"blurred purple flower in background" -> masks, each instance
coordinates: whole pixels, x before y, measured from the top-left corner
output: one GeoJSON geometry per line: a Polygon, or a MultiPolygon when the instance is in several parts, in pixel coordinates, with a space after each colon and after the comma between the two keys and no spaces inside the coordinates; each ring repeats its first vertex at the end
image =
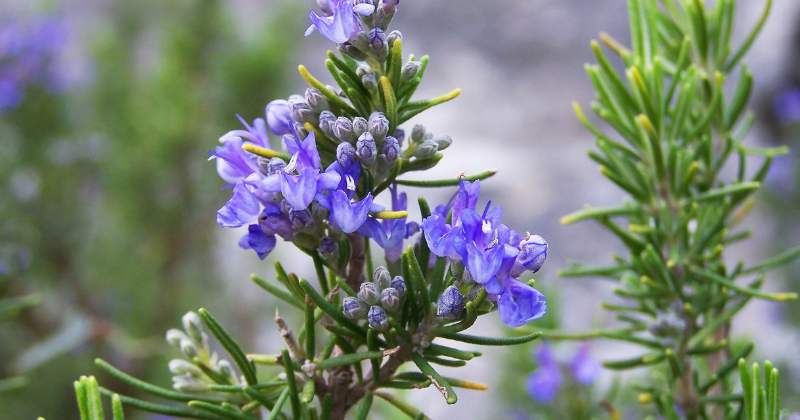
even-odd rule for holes
{"type": "Polygon", "coordinates": [[[527,390],[529,395],[535,400],[541,403],[549,403],[554,400],[561,386],[563,380],[560,366],[555,359],[550,347],[547,343],[543,343],[538,349],[536,353],[536,359],[538,366],[537,370],[531,375],[527,383],[527,390]]]}
{"type": "Polygon", "coordinates": [[[773,105],[773,109],[780,122],[787,125],[800,122],[800,88],[790,88],[777,95],[774,99],[773,105]]]}
{"type": "Polygon", "coordinates": [[[29,87],[37,86],[53,93],[61,92],[65,87],[65,79],[58,69],[56,61],[60,52],[66,43],[67,35],[66,24],[60,19],[52,16],[26,19],[9,19],[5,16],[0,23],[0,112],[7,111],[15,108],[21,104],[29,87]]]}
{"type": "MultiPolygon", "coordinates": [[[[549,404],[557,397],[563,383],[562,366],[555,358],[551,348],[547,343],[543,343],[538,349],[535,356],[538,366],[536,370],[530,377],[527,383],[528,394],[539,403],[549,404]]],[[[590,386],[596,381],[601,373],[601,365],[591,354],[589,343],[583,343],[567,365],[569,376],[580,386],[590,386]]]]}

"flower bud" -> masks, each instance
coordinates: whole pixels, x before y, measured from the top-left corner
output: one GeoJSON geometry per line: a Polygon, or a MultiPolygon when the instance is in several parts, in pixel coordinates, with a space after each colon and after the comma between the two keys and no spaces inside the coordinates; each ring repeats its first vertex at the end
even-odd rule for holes
{"type": "Polygon", "coordinates": [[[267,125],[273,133],[279,136],[290,133],[292,130],[293,124],[291,112],[291,108],[288,102],[284,100],[274,100],[267,104],[265,110],[267,125]]]}
{"type": "Polygon", "coordinates": [[[376,92],[378,89],[378,85],[377,76],[373,73],[367,73],[360,77],[362,84],[369,92],[376,92]]]}
{"type": "MultiPolygon", "coordinates": [[[[402,34],[399,30],[394,30],[389,33],[390,34],[386,37],[388,45],[392,46],[397,39],[402,40],[403,38],[402,34]]],[[[393,13],[395,7],[399,2],[399,0],[389,0],[382,3],[386,4],[395,3],[389,6],[392,10],[393,13]]],[[[381,7],[386,11],[386,6],[381,7]]]]}
{"type": "Polygon", "coordinates": [[[368,43],[371,52],[376,57],[381,60],[385,58],[388,54],[388,44],[386,35],[383,30],[379,28],[375,28],[369,32],[368,43]]]}
{"type": "Polygon", "coordinates": [[[309,107],[313,110],[317,112],[321,112],[327,108],[328,106],[327,100],[323,94],[318,89],[314,88],[308,88],[305,92],[305,100],[309,107]]]}
{"type": "Polygon", "coordinates": [[[409,81],[414,78],[418,74],[420,67],[420,63],[416,61],[409,61],[402,67],[401,72],[401,81],[409,81]]]}
{"type": "Polygon", "coordinates": [[[195,357],[199,354],[198,350],[194,343],[189,339],[185,339],[180,342],[180,350],[187,358],[191,359],[195,357]]]}
{"type": "Polygon", "coordinates": [[[433,157],[438,150],[438,146],[436,142],[432,140],[425,140],[420,144],[414,152],[414,157],[421,159],[429,159],[433,157]]]}
{"type": "Polygon", "coordinates": [[[348,168],[355,163],[356,155],[356,150],[351,143],[344,142],[337,145],[336,155],[336,159],[340,166],[344,169],[348,168]]]}
{"type": "Polygon", "coordinates": [[[375,270],[373,274],[373,280],[376,284],[380,290],[391,287],[391,279],[392,281],[391,275],[387,269],[382,266],[378,266],[375,270]]]}
{"type": "Polygon", "coordinates": [[[415,143],[419,143],[423,141],[426,133],[424,126],[418,124],[413,127],[411,135],[411,140],[415,143]]]}
{"type": "Polygon", "coordinates": [[[342,303],[343,311],[344,315],[349,319],[353,320],[357,320],[362,318],[366,315],[369,308],[368,305],[359,299],[351,297],[345,297],[342,303]]]}
{"type": "Polygon", "coordinates": [[[519,245],[520,252],[517,256],[514,264],[513,273],[518,275],[525,271],[537,272],[544,265],[548,251],[548,243],[540,235],[533,235],[521,241],[519,245]]]}
{"type": "Polygon", "coordinates": [[[237,383],[236,374],[231,364],[228,360],[223,359],[217,363],[217,367],[220,374],[229,379],[230,383],[231,382],[237,383]]]}
{"type": "Polygon", "coordinates": [[[384,141],[382,152],[388,162],[391,163],[395,161],[399,155],[400,151],[400,146],[399,142],[396,138],[391,136],[387,136],[384,141]]]}
{"type": "Polygon", "coordinates": [[[376,141],[380,141],[384,139],[388,132],[390,122],[382,112],[375,112],[370,115],[368,122],[368,131],[373,137],[376,141]]]}
{"type": "Polygon", "coordinates": [[[380,295],[379,290],[376,284],[372,282],[365,282],[360,285],[359,291],[357,295],[360,300],[369,305],[376,305],[379,301],[380,295]]]}
{"type": "Polygon", "coordinates": [[[361,117],[355,117],[352,123],[353,127],[353,131],[356,138],[360,137],[363,134],[368,131],[368,122],[365,118],[361,117]]]}
{"type": "Polygon", "coordinates": [[[323,110],[319,116],[319,127],[322,132],[327,136],[333,138],[335,137],[334,127],[337,119],[335,115],[331,112],[327,110],[323,110]]]}
{"type": "Polygon", "coordinates": [[[292,115],[294,120],[298,122],[315,122],[315,117],[314,112],[304,98],[298,95],[293,95],[289,98],[289,102],[291,109],[292,115]]]}
{"type": "Polygon", "coordinates": [[[449,147],[452,143],[453,141],[451,137],[449,136],[441,136],[434,139],[434,142],[436,142],[439,151],[444,150],[449,147]]]}
{"type": "Polygon", "coordinates": [[[371,165],[375,163],[377,156],[377,146],[371,134],[367,133],[363,133],[359,138],[356,144],[356,149],[357,155],[361,162],[367,165],[371,165]]]}
{"type": "Polygon", "coordinates": [[[394,312],[400,308],[400,296],[397,290],[393,288],[389,287],[381,291],[380,305],[388,312],[394,312]]]}
{"type": "Polygon", "coordinates": [[[326,258],[330,258],[335,255],[338,248],[337,242],[333,238],[325,236],[321,239],[317,250],[321,257],[326,258]]]}
{"type": "Polygon", "coordinates": [[[353,124],[351,120],[345,117],[339,117],[336,121],[333,126],[333,131],[335,135],[340,141],[345,142],[353,142],[356,138],[354,131],[353,124]]]}
{"type": "Polygon", "coordinates": [[[172,346],[176,348],[180,349],[181,343],[184,340],[190,340],[186,333],[180,330],[176,329],[169,329],[166,333],[166,341],[172,346]]]}
{"type": "Polygon", "coordinates": [[[203,342],[203,329],[202,322],[199,316],[193,311],[189,311],[182,317],[182,321],[183,327],[189,337],[196,342],[203,342]]]}
{"type": "Polygon", "coordinates": [[[395,276],[392,280],[391,283],[391,287],[396,290],[401,298],[403,297],[406,291],[405,283],[403,277],[399,276],[395,276]]]}
{"type": "Polygon", "coordinates": [[[389,322],[388,315],[382,307],[378,306],[370,306],[367,316],[368,321],[368,325],[372,328],[379,331],[383,331],[387,330],[389,326],[389,322]]]}
{"type": "Polygon", "coordinates": [[[405,130],[404,130],[400,128],[396,128],[393,136],[396,138],[401,148],[403,144],[405,139],[406,133],[405,135],[405,130]]]}
{"type": "Polygon", "coordinates": [[[465,306],[464,298],[460,291],[454,286],[449,286],[441,295],[439,298],[437,308],[437,316],[447,319],[457,319],[462,316],[465,306]]]}
{"type": "Polygon", "coordinates": [[[171,359],[168,365],[170,372],[174,375],[183,375],[195,377],[202,377],[203,373],[198,367],[191,363],[185,360],[181,359],[171,359]]]}

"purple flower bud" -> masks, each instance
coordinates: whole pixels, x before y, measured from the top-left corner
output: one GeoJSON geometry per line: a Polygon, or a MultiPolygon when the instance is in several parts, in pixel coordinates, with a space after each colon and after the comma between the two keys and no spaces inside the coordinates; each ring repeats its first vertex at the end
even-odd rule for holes
{"type": "Polygon", "coordinates": [[[354,164],[356,157],[356,149],[350,143],[344,142],[337,145],[336,156],[337,161],[342,168],[350,168],[354,164]]]}
{"type": "Polygon", "coordinates": [[[316,117],[314,112],[304,98],[298,95],[294,95],[289,98],[289,102],[291,106],[292,115],[295,121],[300,122],[316,122],[316,117]]]}
{"type": "Polygon", "coordinates": [[[354,133],[353,122],[349,119],[345,117],[338,117],[335,123],[333,130],[335,135],[340,141],[345,142],[353,142],[356,138],[354,133]]]}
{"type": "Polygon", "coordinates": [[[334,129],[335,124],[337,120],[336,116],[331,112],[327,110],[323,110],[319,116],[319,127],[322,132],[327,136],[332,138],[336,137],[334,129]]]}
{"type": "Polygon", "coordinates": [[[378,87],[377,76],[373,73],[367,73],[361,76],[361,80],[362,84],[368,91],[373,92],[377,91],[378,87]]]}
{"type": "Polygon", "coordinates": [[[418,74],[420,67],[420,63],[416,61],[409,61],[402,67],[401,72],[401,81],[409,81],[414,78],[418,74]]]}
{"type": "Polygon", "coordinates": [[[411,134],[411,138],[412,142],[417,143],[419,143],[423,141],[426,133],[426,129],[422,125],[418,124],[413,127],[411,134]]]}
{"type": "Polygon", "coordinates": [[[317,249],[318,253],[324,258],[329,258],[334,256],[337,251],[338,247],[337,242],[333,238],[326,236],[321,239],[319,245],[317,249]]]}
{"type": "Polygon", "coordinates": [[[441,295],[439,298],[437,308],[437,316],[447,319],[457,319],[462,316],[465,306],[464,298],[459,289],[454,286],[449,286],[441,295]]]}
{"type": "Polygon", "coordinates": [[[392,280],[391,283],[391,287],[396,290],[401,298],[405,295],[406,290],[405,283],[403,277],[399,276],[395,276],[392,280]]]}
{"type": "Polygon", "coordinates": [[[380,304],[386,311],[390,312],[394,312],[400,308],[400,296],[397,290],[393,288],[389,287],[382,290],[381,293],[380,304]]]}
{"type": "Polygon", "coordinates": [[[368,123],[368,131],[373,137],[376,141],[380,141],[385,138],[389,128],[389,121],[386,117],[382,112],[375,112],[370,115],[368,123]]]}
{"type": "Polygon", "coordinates": [[[383,289],[391,287],[391,282],[392,280],[391,275],[387,269],[382,266],[378,266],[373,274],[373,281],[375,282],[379,289],[383,290],[383,289]]]}
{"type": "Polygon", "coordinates": [[[384,31],[379,28],[375,28],[369,32],[368,38],[369,46],[371,51],[376,57],[380,59],[384,59],[388,54],[388,48],[387,39],[384,31]]]}
{"type": "Polygon", "coordinates": [[[400,152],[400,145],[398,141],[395,137],[389,136],[385,138],[382,153],[386,158],[386,160],[390,163],[394,162],[397,158],[400,152]]]}
{"type": "Polygon", "coordinates": [[[360,288],[358,294],[358,298],[364,302],[369,305],[374,305],[378,304],[380,297],[380,293],[378,287],[375,283],[371,282],[365,282],[360,285],[360,288]]]}
{"type": "Polygon", "coordinates": [[[388,315],[382,307],[378,306],[370,306],[367,316],[369,326],[375,330],[384,331],[389,328],[389,322],[388,315]]]}
{"type": "Polygon", "coordinates": [[[328,105],[327,101],[324,95],[318,89],[312,88],[308,88],[305,92],[305,100],[308,105],[311,109],[315,111],[320,112],[326,109],[328,105]]]}
{"type": "Polygon", "coordinates": [[[405,130],[401,129],[402,128],[397,128],[394,133],[394,136],[397,140],[401,148],[403,144],[406,136],[405,130]]]}
{"type": "Polygon", "coordinates": [[[363,134],[368,131],[368,122],[365,118],[361,117],[355,117],[352,122],[353,126],[353,131],[356,138],[360,137],[363,134]]]}
{"type": "Polygon", "coordinates": [[[267,119],[267,124],[272,132],[276,135],[280,136],[292,133],[294,122],[292,118],[291,108],[287,100],[274,100],[267,104],[265,111],[267,119]]]}
{"type": "Polygon", "coordinates": [[[430,159],[435,155],[438,150],[438,146],[436,142],[432,140],[425,140],[420,144],[414,152],[413,156],[419,159],[430,159]]]}
{"type": "Polygon", "coordinates": [[[357,320],[362,318],[366,315],[369,308],[365,303],[358,299],[353,297],[345,297],[342,303],[343,312],[345,316],[349,319],[353,320],[357,320]]]}
{"type": "Polygon", "coordinates": [[[525,271],[537,272],[544,265],[548,251],[548,244],[540,235],[532,235],[520,242],[519,247],[520,252],[517,256],[512,273],[516,277],[525,271]]]}
{"type": "Polygon", "coordinates": [[[359,138],[357,142],[356,147],[357,155],[363,164],[370,165],[375,163],[377,156],[377,146],[374,139],[371,134],[367,133],[363,133],[359,138]]]}

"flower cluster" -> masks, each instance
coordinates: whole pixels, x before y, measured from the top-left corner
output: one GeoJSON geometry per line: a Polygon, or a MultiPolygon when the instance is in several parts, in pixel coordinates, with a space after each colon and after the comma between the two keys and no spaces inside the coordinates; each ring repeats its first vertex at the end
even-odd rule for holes
{"type": "Polygon", "coordinates": [[[523,273],[539,271],[545,261],[548,250],[548,243],[538,235],[522,236],[500,222],[502,209],[488,202],[481,213],[476,210],[480,189],[479,181],[472,182],[461,181],[459,188],[448,204],[438,206],[433,214],[424,220],[422,226],[427,243],[432,253],[440,257],[446,257],[465,268],[462,280],[466,283],[476,283],[484,288],[492,300],[496,301],[502,321],[513,328],[543,316],[546,310],[545,297],[534,288],[518,280],[523,273]]]}
{"type": "MultiPolygon", "coordinates": [[[[564,368],[556,359],[549,345],[544,342],[536,352],[537,369],[530,377],[527,383],[527,393],[536,401],[542,403],[551,403],[557,396],[564,382],[563,372],[564,368]]],[[[592,357],[589,344],[583,344],[573,356],[567,365],[569,376],[574,382],[581,386],[589,386],[597,379],[601,371],[601,365],[592,357]]]]}
{"type": "Polygon", "coordinates": [[[321,14],[311,10],[309,16],[312,24],[306,32],[307,36],[316,30],[331,41],[341,45],[344,50],[359,50],[365,52],[369,51],[385,56],[388,52],[388,46],[385,32],[396,10],[399,0],[381,0],[377,6],[371,0],[317,0],[321,14]]]}
{"type": "Polygon", "coordinates": [[[344,298],[342,306],[344,315],[351,320],[357,320],[366,319],[369,327],[379,331],[386,331],[390,324],[390,316],[397,313],[401,306],[401,302],[405,294],[406,286],[402,276],[393,277],[385,267],[378,267],[373,274],[373,281],[361,283],[357,296],[344,298]]]}
{"type": "Polygon", "coordinates": [[[58,91],[63,87],[64,79],[53,62],[66,41],[66,31],[62,21],[55,18],[44,18],[30,21],[20,20],[0,23],[0,112],[16,108],[24,99],[26,90],[29,86],[37,86],[52,91],[58,91]]]}
{"type": "Polygon", "coordinates": [[[174,359],[169,362],[169,369],[173,376],[173,389],[184,392],[207,392],[210,384],[221,382],[237,386],[240,382],[231,363],[227,360],[221,358],[211,349],[208,336],[205,331],[200,317],[194,312],[189,311],[182,317],[183,330],[175,329],[167,330],[166,339],[169,344],[182,352],[186,359],[174,359]]]}

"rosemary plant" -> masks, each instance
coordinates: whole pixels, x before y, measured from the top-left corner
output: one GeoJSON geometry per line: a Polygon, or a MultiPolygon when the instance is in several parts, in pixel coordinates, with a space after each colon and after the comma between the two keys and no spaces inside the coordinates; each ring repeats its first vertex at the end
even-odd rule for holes
{"type": "Polygon", "coordinates": [[[219,226],[247,229],[239,244],[264,260],[282,238],[308,255],[318,278],[309,282],[275,263],[275,281],[252,276],[253,283],[305,316],[299,330],[290,326],[279,312],[274,317],[286,348],[278,354],[248,353],[206,308],[185,314],[182,329],[169,329],[165,338],[182,356],[168,363],[174,381],[171,389],[147,383],[97,359],[97,367],[120,382],[163,401],[147,401],[114,393],[87,376],[75,383],[81,418],[96,420],[104,417],[100,393],[112,397],[113,419],[123,418],[123,406],[179,417],[206,419],[343,419],[349,412],[359,419],[368,418],[376,396],[413,418],[428,417],[392,393],[392,389],[437,388],[448,405],[458,402],[457,388],[485,390],[483,383],[442,376],[434,365],[457,367],[480,355],[477,351],[438,343],[439,338],[475,345],[514,345],[534,340],[540,333],[493,338],[462,333],[481,316],[497,310],[505,325],[519,327],[542,316],[546,310],[545,297],[520,277],[540,269],[547,255],[548,243],[538,235],[520,235],[500,222],[501,208],[490,203],[478,209],[480,181],[493,175],[493,171],[441,180],[405,180],[403,175],[435,167],[452,141],[417,124],[408,134],[400,127],[419,113],[458,97],[460,89],[428,101],[413,98],[428,65],[428,57],[403,56],[403,34],[388,28],[398,7],[398,0],[319,0],[320,12],[312,11],[308,35],[316,31],[338,45],[337,52],[328,51],[325,64],[336,86],[327,85],[301,65],[297,70],[310,87],[303,94],[268,103],[263,117],[223,135],[212,155],[221,178],[232,187],[232,196],[216,215],[219,226]],[[431,209],[425,199],[418,200],[422,223],[409,221],[406,198],[400,187],[458,187],[451,201],[431,209]],[[391,208],[384,208],[372,200],[382,194],[390,196],[391,208]],[[377,249],[383,250],[385,266],[372,260],[377,249]],[[214,339],[228,355],[215,353],[214,339]]]}
{"type": "Polygon", "coordinates": [[[753,350],[753,343],[734,340],[730,335],[733,318],[753,299],[784,301],[797,299],[797,294],[762,292],[765,272],[800,255],[800,247],[752,265],[741,261],[731,266],[725,252],[729,245],[747,238],[751,232],[738,226],[750,208],[774,157],[787,153],[786,147],[765,149],[746,146],[743,142],[753,122],[746,110],[754,80],[743,59],[765,23],[772,3],[768,0],[756,24],[738,48],[732,46],[735,0],[706,2],[699,0],[629,0],[631,48],[603,33],[591,46],[598,63],[585,67],[597,95],[590,108],[613,132],[605,131],[590,121],[578,103],[573,106],[579,119],[596,138],[597,149],[588,152],[606,178],[631,196],[618,208],[587,208],[562,218],[564,225],[594,219],[622,242],[629,253],[605,267],[575,266],[561,273],[566,277],[601,276],[617,281],[614,292],[625,304],[604,304],[626,327],[575,335],[553,333],[552,338],[606,338],[639,345],[645,352],[634,358],[604,362],[607,369],[624,370],[645,367],[655,374],[651,382],[640,386],[640,403],[653,405],[665,418],[778,418],[777,372],[768,367],[768,380],[760,381],[757,367],[752,374],[742,373],[743,391],[739,391],[732,373],[753,350]],[[759,161],[755,171],[748,170],[748,163],[759,161]],[[620,71],[607,52],[619,60],[620,71]]]}

